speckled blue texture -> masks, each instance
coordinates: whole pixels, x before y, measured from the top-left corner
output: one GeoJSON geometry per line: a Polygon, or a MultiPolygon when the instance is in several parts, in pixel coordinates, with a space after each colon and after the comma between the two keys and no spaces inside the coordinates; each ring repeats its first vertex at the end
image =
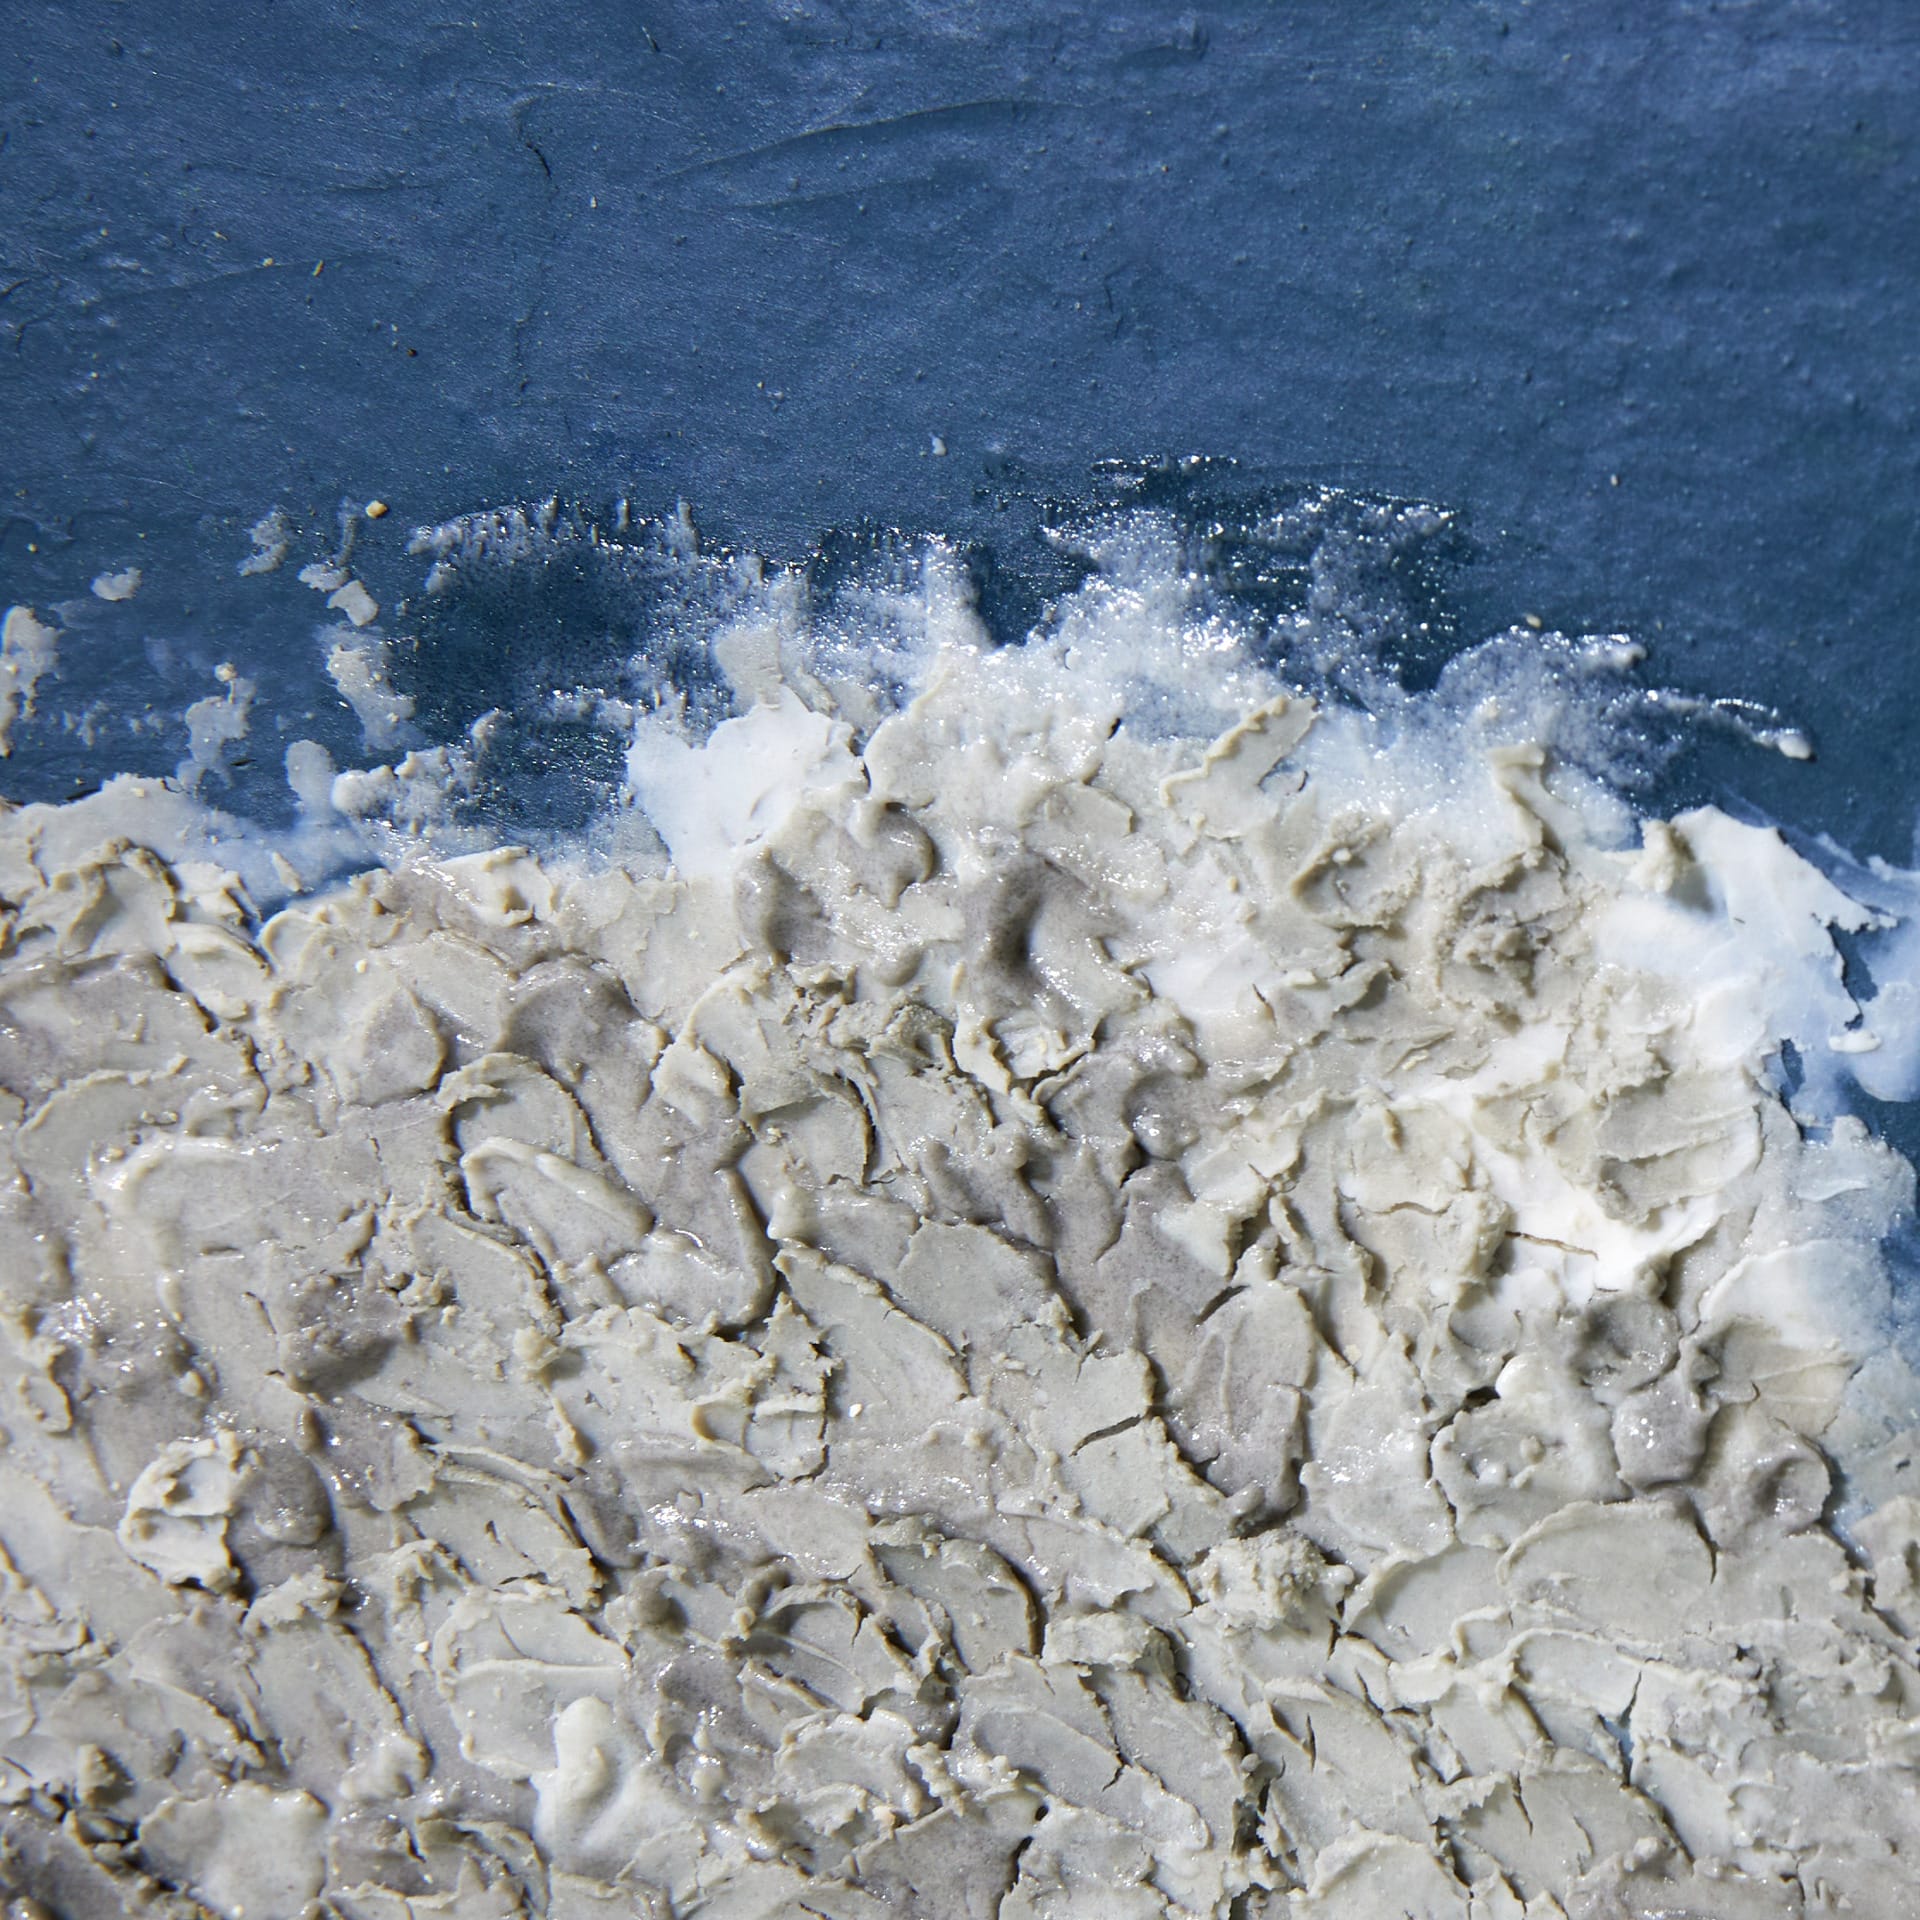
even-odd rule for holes
{"type": "MultiPolygon", "coordinates": [[[[704,526],[779,553],[869,518],[989,543],[1018,587],[1032,561],[1027,498],[1077,485],[1093,460],[1195,451],[1237,458],[1255,482],[1335,482],[1457,508],[1468,552],[1448,591],[1463,639],[1530,612],[1570,628],[1628,628],[1652,643],[1665,678],[1778,703],[1812,729],[1824,756],[1811,770],[1708,757],[1695,778],[1872,851],[1909,853],[1920,758],[1914,611],[1920,483],[1920,16],[1906,0],[1657,0],[1581,10],[1513,0],[1068,8],[897,0],[610,0],[452,12],[418,6],[15,3],[0,55],[0,401],[7,474],[0,585],[14,599],[55,599],[104,564],[144,564],[137,658],[123,625],[67,646],[64,673],[155,704],[226,656],[269,665],[282,703],[340,717],[287,601],[231,582],[243,526],[269,505],[324,529],[343,496],[395,504],[363,560],[376,585],[418,584],[401,551],[408,526],[485,502],[546,496],[694,505],[704,526]]],[[[48,744],[7,777],[52,792],[85,784],[91,764],[48,744]]],[[[164,727],[123,758],[177,759],[164,727]]]]}

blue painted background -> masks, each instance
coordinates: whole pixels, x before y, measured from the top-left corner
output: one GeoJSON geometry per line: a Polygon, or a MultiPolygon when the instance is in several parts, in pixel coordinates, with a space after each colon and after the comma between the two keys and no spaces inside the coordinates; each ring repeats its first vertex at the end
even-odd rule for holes
{"type": "MultiPolygon", "coordinates": [[[[1599,9],[1510,0],[1067,8],[925,0],[595,0],[563,7],[13,1],[0,55],[0,591],[45,601],[132,557],[149,573],[136,616],[71,638],[63,671],[162,714],[221,657],[263,662],[285,704],[346,728],[304,639],[313,608],[231,577],[246,523],[272,504],[324,531],[343,497],[394,503],[362,557],[375,584],[418,584],[406,528],[484,502],[563,495],[663,509],[684,495],[709,530],[788,554],[865,517],[987,542],[1025,566],[1032,494],[1076,486],[1096,459],[1198,451],[1237,458],[1252,481],[1333,482],[1440,502],[1461,512],[1471,552],[1448,589],[1465,638],[1534,612],[1552,625],[1633,629],[1669,681],[1777,702],[1813,730],[1824,756],[1812,770],[1710,752],[1693,775],[1870,850],[1909,854],[1920,771],[1916,508],[1920,508],[1920,12],[1907,0],[1631,0],[1599,9]]],[[[18,755],[0,790],[74,791],[99,760],[46,741],[18,755]]],[[[179,757],[164,729],[114,749],[124,763],[179,757]]]]}

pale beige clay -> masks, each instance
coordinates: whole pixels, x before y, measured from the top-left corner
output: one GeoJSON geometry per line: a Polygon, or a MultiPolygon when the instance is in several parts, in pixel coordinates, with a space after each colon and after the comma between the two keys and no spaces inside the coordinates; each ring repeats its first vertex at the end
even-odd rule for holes
{"type": "Polygon", "coordinates": [[[1874,1244],[1910,1175],[1856,1126],[1805,1139],[1765,1083],[1759,1028],[1628,953],[1638,928],[1713,922],[1716,860],[1804,871],[1774,840],[1705,813],[1605,852],[1519,752],[1465,770],[1461,808],[1412,809],[1316,763],[1313,710],[1276,698],[1204,752],[1061,716],[986,661],[956,658],[864,744],[781,690],[711,750],[786,760],[695,873],[550,867],[510,850],[370,876],[253,925],[222,877],[118,843],[89,850],[57,810],[0,820],[0,1269],[6,1329],[0,1469],[0,1880],[59,1914],[482,1916],[1065,1920],[1855,1914],[1920,1911],[1920,1506],[1850,1400],[1866,1337],[1829,1301],[1873,1294],[1874,1244]],[[1831,1529],[1834,1460],[1854,1446],[1865,1508],[1850,1552],[1831,1529]]]}

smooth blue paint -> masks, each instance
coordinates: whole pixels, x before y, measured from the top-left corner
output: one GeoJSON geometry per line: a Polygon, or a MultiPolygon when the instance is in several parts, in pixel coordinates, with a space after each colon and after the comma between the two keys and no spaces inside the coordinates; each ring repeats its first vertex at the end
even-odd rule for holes
{"type": "MultiPolygon", "coordinates": [[[[1234,455],[1261,479],[1327,480],[1460,508],[1478,556],[1456,585],[1467,636],[1519,616],[1641,633],[1669,678],[1785,705],[1827,750],[1814,770],[1709,762],[1783,817],[1830,826],[1860,849],[1907,854],[1920,767],[1914,613],[1920,360],[1920,16],[1906,0],[1650,0],[1603,8],[1458,1],[1070,8],[897,0],[487,6],[468,18],[420,5],[15,2],[0,56],[0,409],[6,474],[0,588],[41,599],[145,548],[140,698],[234,650],[279,660],[292,700],[331,701],[285,604],[224,586],[244,522],[274,502],[321,526],[344,495],[396,503],[367,565],[401,583],[404,525],[486,501],[563,494],[663,508],[685,495],[708,525],[780,552],[867,517],[1019,545],[1021,489],[1072,486],[1091,460],[1156,452],[1234,455]]],[[[67,669],[113,685],[125,635],[67,669]]]]}

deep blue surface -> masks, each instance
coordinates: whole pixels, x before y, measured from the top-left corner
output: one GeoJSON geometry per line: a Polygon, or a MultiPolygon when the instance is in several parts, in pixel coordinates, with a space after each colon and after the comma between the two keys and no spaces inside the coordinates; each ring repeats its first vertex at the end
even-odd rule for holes
{"type": "Polygon", "coordinates": [[[561,493],[658,509],[687,496],[705,525],[778,552],[870,517],[998,543],[1019,574],[1025,493],[1072,486],[1095,459],[1195,450],[1236,457],[1260,481],[1331,481],[1458,508],[1474,553],[1452,588],[1466,635],[1519,617],[1640,633],[1668,679],[1778,702],[1815,731],[1816,769],[1710,762],[1785,818],[1829,826],[1863,850],[1909,853],[1920,760],[1914,593],[1920,582],[1920,15],[1907,0],[1665,0],[1580,10],[1512,1],[1063,9],[896,0],[490,6],[474,21],[420,6],[14,3],[0,60],[0,411],[7,479],[0,591],[45,601],[134,556],[148,567],[137,660],[120,625],[69,644],[67,674],[121,676],[121,694],[272,644],[290,697],[332,703],[287,598],[230,583],[243,525],[272,504],[323,527],[343,497],[392,501],[366,558],[371,575],[418,581],[400,553],[408,526],[484,502],[561,493]]]}

